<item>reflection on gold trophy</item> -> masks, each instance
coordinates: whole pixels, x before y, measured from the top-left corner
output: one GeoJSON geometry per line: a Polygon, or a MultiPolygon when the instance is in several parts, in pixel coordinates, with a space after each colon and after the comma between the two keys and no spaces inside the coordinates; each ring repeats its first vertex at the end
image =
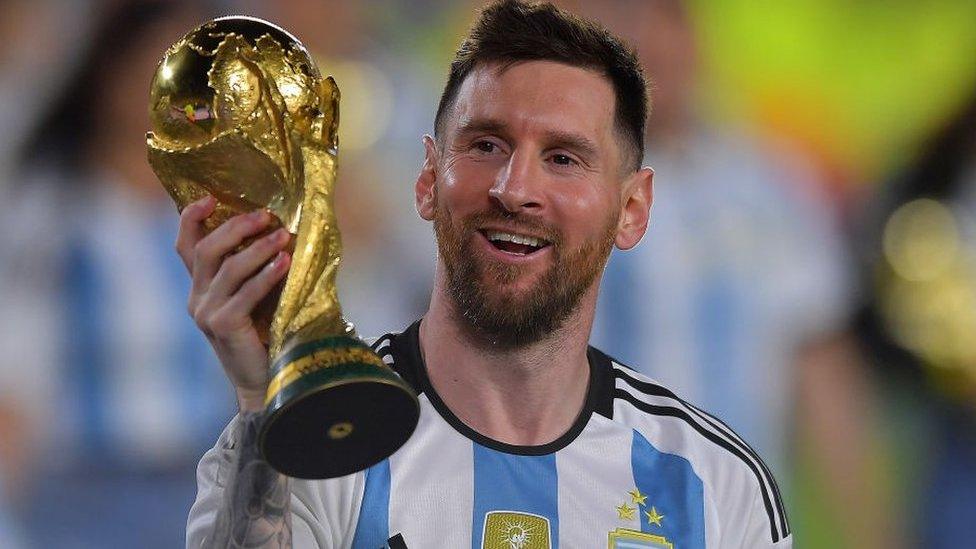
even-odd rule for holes
{"type": "Polygon", "coordinates": [[[303,44],[285,31],[265,21],[245,16],[214,19],[189,33],[166,51],[152,81],[150,102],[149,163],[180,209],[209,193],[219,204],[205,226],[210,231],[233,215],[263,207],[296,237],[292,264],[274,313],[269,332],[270,382],[266,400],[268,417],[261,435],[262,452],[270,464],[287,475],[304,478],[331,478],[366,468],[393,453],[411,435],[420,413],[416,395],[355,333],[342,316],[335,283],[342,248],[332,202],[336,168],[339,91],[331,76],[323,79],[303,44]]]}

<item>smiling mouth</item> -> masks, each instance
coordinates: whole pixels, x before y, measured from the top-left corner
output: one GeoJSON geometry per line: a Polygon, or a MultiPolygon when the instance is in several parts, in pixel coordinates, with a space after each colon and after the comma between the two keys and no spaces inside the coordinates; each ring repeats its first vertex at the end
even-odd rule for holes
{"type": "Polygon", "coordinates": [[[482,230],[480,231],[492,246],[501,251],[509,254],[523,256],[531,254],[547,247],[551,244],[549,241],[540,238],[508,232],[492,230],[482,230]]]}

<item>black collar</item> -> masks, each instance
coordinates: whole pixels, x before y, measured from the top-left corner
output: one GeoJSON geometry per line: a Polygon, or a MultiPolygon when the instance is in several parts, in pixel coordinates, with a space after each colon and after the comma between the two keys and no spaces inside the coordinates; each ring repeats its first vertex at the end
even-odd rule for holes
{"type": "Polygon", "coordinates": [[[572,443],[585,427],[594,412],[612,418],[613,383],[611,359],[606,355],[592,346],[588,347],[587,355],[590,368],[590,380],[583,408],[569,430],[552,442],[536,446],[511,445],[491,439],[479,433],[464,423],[447,407],[431,385],[420,349],[419,336],[420,319],[401,333],[391,336],[391,348],[394,360],[392,367],[420,394],[425,394],[438,413],[457,431],[474,442],[501,452],[520,455],[545,455],[553,453],[572,443]]]}

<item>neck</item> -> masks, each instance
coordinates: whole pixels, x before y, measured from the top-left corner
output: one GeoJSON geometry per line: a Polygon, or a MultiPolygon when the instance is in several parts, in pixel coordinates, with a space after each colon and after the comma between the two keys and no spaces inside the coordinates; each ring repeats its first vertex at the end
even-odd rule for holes
{"type": "Polygon", "coordinates": [[[503,443],[515,445],[540,445],[554,441],[570,429],[583,407],[589,382],[587,347],[596,302],[597,286],[595,281],[562,327],[542,340],[519,348],[493,350],[482,341],[476,341],[463,316],[457,312],[447,287],[442,266],[438,264],[430,308],[420,327],[420,344],[431,383],[449,409],[468,426],[483,435],[503,443]]]}

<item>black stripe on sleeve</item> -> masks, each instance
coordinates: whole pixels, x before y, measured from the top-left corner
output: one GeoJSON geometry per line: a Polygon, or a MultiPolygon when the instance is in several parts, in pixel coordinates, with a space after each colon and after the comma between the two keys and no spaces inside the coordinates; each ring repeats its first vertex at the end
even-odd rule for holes
{"type": "Polygon", "coordinates": [[[417,383],[416,362],[410,354],[403,351],[404,344],[403,340],[410,337],[411,333],[415,334],[418,323],[411,326],[401,333],[388,333],[378,338],[372,343],[371,348],[377,355],[419,395],[422,392],[417,383]]]}
{"type": "Polygon", "coordinates": [[[737,445],[751,455],[757,462],[765,473],[769,484],[772,488],[779,513],[780,528],[784,535],[789,535],[791,531],[784,504],[779,488],[774,476],[763,459],[759,457],[757,452],[746,443],[724,422],[720,419],[704,411],[689,403],[682,401],[687,408],[718,431],[723,432],[732,439],[732,443],[737,445]],[[720,428],[715,422],[722,425],[724,429],[720,428]]]}
{"type": "Polygon", "coordinates": [[[419,341],[419,332],[420,320],[413,323],[401,333],[391,334],[388,340],[389,346],[385,351],[393,357],[393,363],[389,366],[405,381],[411,386],[418,396],[424,392],[422,385],[420,372],[423,368],[423,361],[420,350],[419,341]]]}
{"type": "Polygon", "coordinates": [[[371,349],[378,354],[382,355],[388,352],[389,345],[392,339],[392,334],[385,334],[374,341],[371,346],[371,349]]]}

